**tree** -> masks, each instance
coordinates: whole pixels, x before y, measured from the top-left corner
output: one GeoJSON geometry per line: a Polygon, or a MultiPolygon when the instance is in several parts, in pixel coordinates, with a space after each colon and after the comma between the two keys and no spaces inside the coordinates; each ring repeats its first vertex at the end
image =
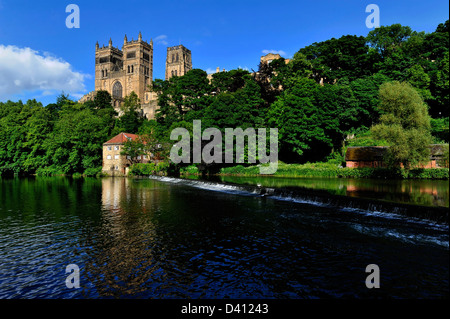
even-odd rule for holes
{"type": "Polygon", "coordinates": [[[279,129],[280,157],[283,160],[302,162],[317,160],[322,160],[330,153],[333,148],[342,137],[339,126],[339,104],[336,103],[337,97],[335,93],[331,90],[329,86],[321,86],[311,79],[304,78],[300,78],[292,88],[284,91],[270,107],[267,113],[267,126],[279,129]]]}
{"type": "Polygon", "coordinates": [[[428,162],[430,154],[429,146],[432,142],[430,119],[427,108],[420,95],[409,83],[396,81],[384,83],[380,88],[380,108],[383,112],[378,123],[371,128],[375,138],[387,140],[389,147],[386,156],[386,161],[389,167],[394,167],[402,164],[407,168],[415,167],[420,164],[428,162]]]}
{"type": "Polygon", "coordinates": [[[168,157],[169,149],[169,145],[166,143],[157,140],[153,133],[148,134],[140,135],[135,139],[125,142],[122,148],[121,154],[129,156],[131,163],[137,163],[141,161],[137,158],[146,155],[150,157],[150,159],[157,160],[162,160],[168,157]]]}
{"type": "Polygon", "coordinates": [[[129,95],[124,98],[123,104],[121,107],[122,115],[116,120],[116,124],[114,129],[114,133],[126,132],[133,133],[138,132],[139,128],[142,124],[144,120],[140,110],[140,102],[139,98],[133,90],[129,95]]]}
{"type": "Polygon", "coordinates": [[[430,87],[431,94],[433,97],[428,103],[430,106],[430,114],[434,117],[442,118],[443,117],[449,117],[450,113],[450,109],[449,88],[449,54],[448,49],[442,58],[435,62],[436,69],[430,72],[430,76],[431,80],[430,87]]]}
{"type": "Polygon", "coordinates": [[[82,104],[77,104],[73,105],[66,105],[61,109],[58,120],[55,123],[51,134],[48,134],[43,146],[46,151],[46,159],[49,165],[66,174],[81,173],[88,169],[96,169],[102,165],[102,145],[110,136],[110,128],[104,125],[104,119],[99,116],[91,109],[82,104]]]}
{"type": "Polygon", "coordinates": [[[108,91],[102,90],[98,90],[100,91],[97,91],[95,96],[94,99],[94,103],[95,107],[99,109],[112,108],[111,102],[112,100],[111,96],[108,91]]]}
{"type": "Polygon", "coordinates": [[[382,84],[391,80],[390,78],[380,73],[375,73],[373,75],[357,79],[351,82],[350,85],[352,92],[358,104],[359,112],[358,117],[359,127],[363,126],[367,128],[371,127],[379,118],[380,114],[379,105],[379,89],[382,84]]]}
{"type": "Polygon", "coordinates": [[[249,72],[245,70],[241,69],[232,70],[228,71],[214,73],[212,76],[211,85],[212,86],[211,90],[217,93],[225,92],[229,92],[231,93],[236,91],[244,86],[245,82],[244,76],[249,74],[249,72]]]}
{"type": "Polygon", "coordinates": [[[403,26],[400,24],[394,24],[389,26],[381,26],[369,32],[366,38],[367,42],[380,53],[383,58],[390,56],[393,52],[397,51],[401,46],[411,35],[413,33],[411,28],[407,26],[403,26]]]}
{"type": "Polygon", "coordinates": [[[299,50],[299,53],[303,54],[312,64],[313,77],[317,82],[332,83],[341,78],[348,78],[350,81],[366,75],[370,75],[373,70],[373,66],[380,58],[378,53],[370,49],[366,42],[365,38],[361,36],[355,36],[347,35],[337,39],[333,38],[325,41],[313,44],[299,50]]]}

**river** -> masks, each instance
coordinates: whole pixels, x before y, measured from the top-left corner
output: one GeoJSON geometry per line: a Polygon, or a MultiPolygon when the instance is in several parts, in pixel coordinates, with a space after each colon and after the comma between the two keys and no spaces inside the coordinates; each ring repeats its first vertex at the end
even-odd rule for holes
{"type": "MultiPolygon", "coordinates": [[[[183,298],[204,299],[245,298],[282,299],[343,298],[449,298],[449,249],[448,224],[386,212],[338,206],[311,201],[301,201],[259,193],[253,188],[234,186],[240,184],[276,187],[281,185],[269,185],[270,181],[240,180],[204,181],[159,177],[136,179],[125,178],[77,179],[58,177],[0,179],[0,298],[151,298],[162,299],[183,298]],[[368,289],[365,282],[368,275],[365,270],[368,264],[378,265],[380,272],[380,289],[368,289]],[[80,277],[80,288],[66,287],[66,265],[78,265],[80,277]]],[[[448,206],[448,181],[447,189],[439,183],[435,184],[431,200],[421,201],[421,205],[448,206]]],[[[406,196],[400,201],[405,202],[405,198],[425,198],[420,196],[406,196]]],[[[358,187],[346,185],[345,192],[358,187]]],[[[363,194],[375,192],[371,189],[363,194]]]]}

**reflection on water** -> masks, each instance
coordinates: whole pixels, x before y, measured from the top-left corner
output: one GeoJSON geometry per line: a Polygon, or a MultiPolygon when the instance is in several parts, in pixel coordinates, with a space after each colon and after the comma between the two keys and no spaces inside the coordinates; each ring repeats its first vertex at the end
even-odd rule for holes
{"type": "Polygon", "coordinates": [[[419,205],[449,207],[449,182],[446,180],[385,180],[325,178],[291,178],[269,177],[248,177],[222,176],[218,179],[223,182],[254,185],[259,185],[269,187],[299,187],[326,190],[335,195],[340,195],[382,200],[403,203],[419,205]]]}
{"type": "Polygon", "coordinates": [[[238,194],[219,187],[195,188],[172,179],[167,180],[114,178],[93,179],[37,178],[33,179],[0,179],[0,298],[277,298],[435,298],[448,297],[448,227],[395,217],[358,214],[354,211],[274,200],[253,194],[238,194]],[[370,290],[365,287],[365,267],[372,263],[378,264],[382,273],[382,289],[370,290]],[[67,289],[65,267],[69,264],[77,264],[80,268],[81,289],[67,289]]]}

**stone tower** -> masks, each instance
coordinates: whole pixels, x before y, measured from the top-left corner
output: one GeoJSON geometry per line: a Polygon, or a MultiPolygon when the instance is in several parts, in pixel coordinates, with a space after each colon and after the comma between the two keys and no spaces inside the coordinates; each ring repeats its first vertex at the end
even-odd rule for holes
{"type": "Polygon", "coordinates": [[[166,66],[165,75],[165,79],[167,80],[174,76],[181,76],[185,74],[192,69],[192,62],[191,51],[186,48],[182,45],[176,46],[167,48],[166,66]]]}
{"type": "Polygon", "coordinates": [[[114,47],[113,48],[111,38],[108,46],[99,47],[98,43],[96,44],[95,79],[95,91],[101,90],[105,90],[109,92],[113,99],[113,107],[119,107],[123,101],[124,97],[128,95],[133,91],[137,94],[140,100],[144,102],[145,93],[148,89],[148,85],[151,85],[153,70],[153,42],[148,43],[142,40],[142,36],[139,31],[138,39],[129,41],[125,34],[122,50],[114,47]]]}

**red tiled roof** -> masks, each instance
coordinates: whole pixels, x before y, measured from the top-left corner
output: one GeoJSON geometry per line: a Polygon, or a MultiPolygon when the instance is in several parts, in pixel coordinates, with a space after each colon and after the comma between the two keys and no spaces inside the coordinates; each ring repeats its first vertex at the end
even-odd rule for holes
{"type": "Polygon", "coordinates": [[[122,144],[129,140],[129,139],[134,140],[139,137],[137,136],[139,135],[128,133],[124,133],[122,132],[108,141],[103,144],[122,144]]]}

